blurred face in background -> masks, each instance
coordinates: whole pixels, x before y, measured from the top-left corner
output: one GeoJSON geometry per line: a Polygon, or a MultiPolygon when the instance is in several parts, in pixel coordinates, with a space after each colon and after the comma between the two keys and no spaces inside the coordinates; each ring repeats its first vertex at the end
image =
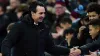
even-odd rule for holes
{"type": "Polygon", "coordinates": [[[88,12],[88,14],[89,20],[96,19],[100,18],[99,17],[99,15],[94,11],[92,12],[88,12]]]}
{"type": "Polygon", "coordinates": [[[12,9],[16,8],[19,4],[20,2],[17,0],[10,0],[10,4],[11,8],[12,9]]]}
{"type": "Polygon", "coordinates": [[[55,11],[57,16],[61,15],[65,13],[65,7],[60,4],[56,4],[55,7],[55,11]]]}

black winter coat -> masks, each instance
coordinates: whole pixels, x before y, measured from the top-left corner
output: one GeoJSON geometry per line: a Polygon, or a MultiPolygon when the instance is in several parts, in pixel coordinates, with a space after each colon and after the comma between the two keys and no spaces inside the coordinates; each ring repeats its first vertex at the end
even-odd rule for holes
{"type": "Polygon", "coordinates": [[[37,25],[34,24],[34,19],[33,21],[31,17],[28,16],[30,15],[26,15],[22,20],[16,23],[15,24],[12,28],[11,30],[4,40],[2,44],[1,50],[3,55],[4,56],[11,56],[11,49],[13,46],[12,55],[13,56],[44,56],[44,52],[46,51],[53,54],[58,54],[56,55],[60,54],[60,55],[64,54],[64,55],[69,53],[69,49],[65,48],[66,47],[61,47],[55,46],[53,42],[51,37],[50,36],[49,30],[48,29],[42,22],[37,25]]]}

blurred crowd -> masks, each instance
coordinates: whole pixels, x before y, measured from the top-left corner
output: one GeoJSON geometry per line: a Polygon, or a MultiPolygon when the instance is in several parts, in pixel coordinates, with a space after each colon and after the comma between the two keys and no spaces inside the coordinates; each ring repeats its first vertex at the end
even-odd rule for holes
{"type": "MultiPolygon", "coordinates": [[[[10,31],[12,26],[13,26],[15,22],[17,22],[21,20],[24,14],[25,15],[27,13],[29,4],[32,2],[36,1],[40,1],[45,4],[46,10],[46,16],[43,21],[49,28],[55,45],[65,46],[66,47],[71,48],[77,46],[75,47],[79,47],[85,45],[85,44],[93,42],[95,39],[96,41],[96,35],[100,32],[92,32],[92,27],[88,25],[89,22],[95,19],[99,19],[100,17],[100,0],[0,0],[0,48],[3,40],[9,32],[10,31]]],[[[46,52],[45,51],[45,55],[48,56],[68,56],[66,55],[53,55],[46,52]]],[[[96,56],[98,55],[94,53],[98,52],[96,51],[91,54],[89,52],[89,55],[84,55],[87,56],[96,56]]],[[[94,31],[98,31],[96,28],[94,31]]]]}

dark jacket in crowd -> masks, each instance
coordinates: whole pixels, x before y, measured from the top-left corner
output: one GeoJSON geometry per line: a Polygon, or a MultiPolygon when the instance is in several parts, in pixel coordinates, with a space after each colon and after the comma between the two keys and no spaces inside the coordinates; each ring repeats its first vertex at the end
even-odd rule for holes
{"type": "Polygon", "coordinates": [[[16,14],[15,9],[11,9],[13,10],[10,10],[7,14],[9,18],[9,22],[11,23],[16,22],[18,21],[17,12],[16,14]]]}
{"type": "Polygon", "coordinates": [[[67,54],[69,53],[69,49],[68,48],[55,46],[53,42],[47,26],[43,23],[42,22],[37,25],[34,24],[34,20],[28,15],[27,15],[22,19],[23,20],[16,23],[15,24],[12,28],[8,35],[6,37],[3,41],[1,49],[1,51],[3,55],[4,56],[10,56],[11,54],[11,49],[13,46],[12,56],[44,56],[44,51],[46,51],[53,54],[58,54],[56,55],[61,54],[67,54]]]}
{"type": "Polygon", "coordinates": [[[7,30],[6,29],[9,23],[8,19],[9,21],[9,19],[7,15],[5,14],[1,15],[0,16],[0,37],[3,36],[1,37],[5,37],[7,33],[7,30]]]}
{"type": "Polygon", "coordinates": [[[96,36],[95,39],[92,40],[92,42],[80,47],[79,49],[81,49],[82,54],[88,54],[88,52],[89,50],[93,52],[94,51],[98,50],[100,47],[100,34],[96,36]]]}
{"type": "Polygon", "coordinates": [[[79,46],[79,40],[77,38],[73,37],[70,42],[70,46],[68,46],[68,44],[67,40],[65,40],[59,45],[64,46],[68,48],[72,48],[76,46],[79,46]]]}
{"type": "MultiPolygon", "coordinates": [[[[6,14],[2,14],[1,16],[0,14],[0,49],[1,47],[2,41],[5,37],[7,33],[7,30],[6,30],[9,23],[9,21],[7,20],[9,20],[7,15],[6,14]]],[[[1,48],[0,51],[1,53],[1,48]]]]}

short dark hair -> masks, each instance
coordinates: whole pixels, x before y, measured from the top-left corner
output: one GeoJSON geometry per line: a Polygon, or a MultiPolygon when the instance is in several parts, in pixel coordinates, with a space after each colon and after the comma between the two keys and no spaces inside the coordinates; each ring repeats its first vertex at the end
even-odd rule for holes
{"type": "Polygon", "coordinates": [[[87,8],[87,12],[93,12],[93,11],[97,13],[98,14],[100,14],[100,5],[94,2],[90,2],[92,3],[88,4],[87,8]]]}
{"type": "Polygon", "coordinates": [[[94,19],[90,21],[89,24],[89,25],[96,26],[100,26],[100,19],[94,19]]]}
{"type": "Polygon", "coordinates": [[[33,12],[37,12],[36,11],[37,6],[39,6],[45,7],[44,4],[38,1],[33,1],[35,2],[31,2],[29,5],[29,10],[33,12]]]}
{"type": "Polygon", "coordinates": [[[63,23],[63,24],[67,23],[72,24],[72,20],[68,17],[63,17],[59,23],[63,23]]]}
{"type": "Polygon", "coordinates": [[[75,32],[76,31],[72,28],[68,28],[70,29],[66,29],[63,34],[64,38],[66,34],[71,33],[69,34],[74,34],[75,32]]]}
{"type": "Polygon", "coordinates": [[[56,26],[60,26],[61,22],[63,24],[67,23],[72,24],[72,20],[68,17],[64,17],[56,20],[57,22],[56,21],[56,26]]]}

